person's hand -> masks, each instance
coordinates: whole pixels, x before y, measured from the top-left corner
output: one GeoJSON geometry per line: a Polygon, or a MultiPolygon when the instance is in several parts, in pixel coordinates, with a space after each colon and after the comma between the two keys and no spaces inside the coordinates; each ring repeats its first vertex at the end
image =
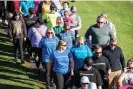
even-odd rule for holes
{"type": "Polygon", "coordinates": [[[108,72],[109,76],[111,73],[111,69],[109,69],[108,72]]]}
{"type": "Polygon", "coordinates": [[[126,72],[128,71],[128,67],[125,67],[123,71],[126,72]]]}
{"type": "Polygon", "coordinates": [[[10,38],[9,41],[12,42],[13,42],[13,38],[10,38]]]}
{"type": "Polygon", "coordinates": [[[130,79],[130,84],[133,85],[133,79],[130,79]]]}
{"type": "Polygon", "coordinates": [[[70,75],[73,76],[74,76],[74,72],[72,70],[70,75]]]}
{"type": "Polygon", "coordinates": [[[76,30],[73,29],[71,29],[69,30],[74,32],[76,30]]]}
{"type": "Polygon", "coordinates": [[[24,37],[24,41],[26,41],[26,37],[24,37]]]}

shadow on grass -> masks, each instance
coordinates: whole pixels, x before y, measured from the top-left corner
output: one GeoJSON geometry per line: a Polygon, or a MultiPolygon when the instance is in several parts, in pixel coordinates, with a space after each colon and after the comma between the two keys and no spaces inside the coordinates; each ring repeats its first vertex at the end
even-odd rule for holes
{"type": "Polygon", "coordinates": [[[19,86],[17,86],[5,84],[0,84],[0,89],[34,89],[32,88],[25,87],[19,86]]]}
{"type": "Polygon", "coordinates": [[[0,59],[0,79],[4,80],[1,82],[5,82],[7,84],[1,84],[0,82],[0,89],[12,89],[10,88],[15,89],[32,89],[34,88],[29,88],[25,86],[26,87],[17,86],[17,83],[26,84],[32,87],[36,85],[34,85],[37,81],[41,81],[43,82],[44,75],[42,73],[42,76],[40,76],[38,70],[36,69],[29,68],[20,64],[17,64],[14,62],[15,61],[9,58],[13,57],[13,46],[11,46],[8,44],[3,43],[6,42],[8,43],[9,39],[8,41],[7,36],[5,33],[1,33],[0,31],[0,56],[1,54],[0,59]],[[16,82],[16,85],[11,85],[11,81],[14,82],[16,82]],[[23,78],[23,77],[27,77],[25,78],[23,78]],[[21,79],[21,75],[22,77],[21,79]],[[25,82],[26,81],[28,82],[25,82]]]}

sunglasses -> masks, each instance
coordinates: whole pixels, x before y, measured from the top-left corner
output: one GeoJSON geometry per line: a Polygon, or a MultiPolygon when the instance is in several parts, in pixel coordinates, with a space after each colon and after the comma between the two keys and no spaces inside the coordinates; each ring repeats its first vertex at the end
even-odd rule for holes
{"type": "Polygon", "coordinates": [[[47,32],[47,34],[53,34],[53,32],[47,32]]]}
{"type": "Polygon", "coordinates": [[[133,67],[129,67],[128,69],[133,69],[133,67]]]}
{"type": "Polygon", "coordinates": [[[116,44],[111,44],[111,46],[116,46],[116,44]]]}
{"type": "Polygon", "coordinates": [[[61,45],[63,46],[67,46],[66,43],[65,45],[61,45]]]}
{"type": "Polygon", "coordinates": [[[99,24],[105,23],[103,22],[97,21],[97,23],[101,23],[99,24]]]}
{"type": "Polygon", "coordinates": [[[102,52],[94,52],[97,54],[102,54],[102,52]]]}
{"type": "Polygon", "coordinates": [[[82,85],[87,85],[89,83],[82,83],[82,85]]]}

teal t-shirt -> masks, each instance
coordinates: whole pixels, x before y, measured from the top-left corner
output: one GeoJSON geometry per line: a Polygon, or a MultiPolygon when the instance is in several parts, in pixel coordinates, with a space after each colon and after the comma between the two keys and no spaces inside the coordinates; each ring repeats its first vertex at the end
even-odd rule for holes
{"type": "Polygon", "coordinates": [[[61,26],[56,26],[53,28],[56,36],[62,31],[65,29],[61,26]]]}

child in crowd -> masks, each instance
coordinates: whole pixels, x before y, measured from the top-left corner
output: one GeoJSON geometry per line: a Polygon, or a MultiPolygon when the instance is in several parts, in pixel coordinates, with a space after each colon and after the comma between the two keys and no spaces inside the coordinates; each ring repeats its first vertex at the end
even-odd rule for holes
{"type": "Polygon", "coordinates": [[[64,13],[64,19],[63,17],[64,22],[68,22],[70,24],[74,23],[72,22],[74,21],[70,18],[69,13],[70,12],[66,11],[64,13]]]}
{"type": "Polygon", "coordinates": [[[53,28],[56,36],[58,36],[59,33],[64,30],[63,25],[64,24],[63,21],[62,17],[58,16],[60,17],[57,17],[56,24],[57,25],[53,28]]]}

